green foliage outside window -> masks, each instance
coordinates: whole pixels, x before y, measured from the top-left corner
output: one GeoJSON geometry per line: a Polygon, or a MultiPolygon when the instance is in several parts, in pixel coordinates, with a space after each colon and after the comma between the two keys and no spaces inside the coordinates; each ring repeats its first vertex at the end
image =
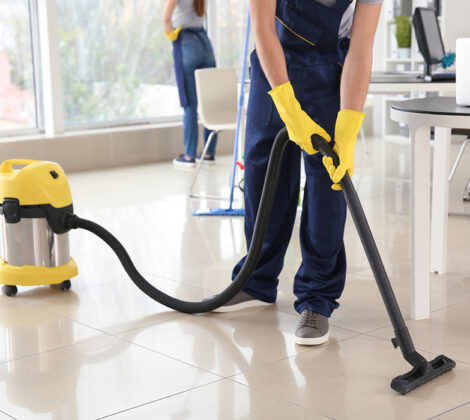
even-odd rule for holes
{"type": "Polygon", "coordinates": [[[147,92],[152,86],[174,86],[173,62],[170,45],[162,33],[161,17],[163,2],[146,0],[123,1],[107,0],[92,1],[86,0],[71,1],[59,0],[60,51],[64,101],[64,116],[66,124],[72,125],[96,122],[142,118],[149,116],[158,116],[157,110],[147,109],[142,105],[142,96],[149,96],[147,92]]]}

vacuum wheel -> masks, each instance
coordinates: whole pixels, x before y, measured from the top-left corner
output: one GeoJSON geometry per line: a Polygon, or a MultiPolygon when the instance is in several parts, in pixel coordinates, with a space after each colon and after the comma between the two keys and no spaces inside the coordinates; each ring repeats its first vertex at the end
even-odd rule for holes
{"type": "Polygon", "coordinates": [[[59,289],[62,291],[66,291],[70,289],[71,287],[71,281],[69,280],[65,280],[60,284],[59,289]]]}
{"type": "Polygon", "coordinates": [[[17,295],[18,290],[16,286],[8,285],[4,285],[2,288],[3,294],[10,297],[13,297],[17,295]]]}
{"type": "Polygon", "coordinates": [[[70,280],[66,280],[61,283],[51,285],[52,288],[58,289],[62,291],[66,291],[70,289],[71,287],[71,282],[70,280]]]}

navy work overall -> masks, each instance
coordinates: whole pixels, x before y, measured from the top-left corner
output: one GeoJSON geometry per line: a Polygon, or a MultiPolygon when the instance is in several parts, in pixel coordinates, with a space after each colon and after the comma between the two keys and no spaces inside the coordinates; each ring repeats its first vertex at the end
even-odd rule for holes
{"type": "MultiPolygon", "coordinates": [[[[277,294],[278,277],[283,267],[284,257],[291,237],[299,197],[301,153],[304,157],[306,176],[300,230],[302,262],[294,280],[295,308],[300,314],[305,308],[329,317],[338,306],[337,300],[343,291],[346,272],[346,261],[343,237],[346,214],[346,206],[342,192],[331,190],[332,181],[322,163],[320,154],[308,155],[290,141],[285,152],[279,184],[261,257],[258,266],[244,290],[253,297],[268,302],[275,302],[277,294]]],[[[286,57],[288,75],[300,104],[312,119],[326,130],[333,139],[336,117],[340,107],[340,82],[342,67],[349,45],[349,39],[338,39],[340,23],[345,10],[351,5],[350,0],[338,0],[333,8],[326,7],[313,0],[278,0],[276,14],[277,31],[286,57]]],[[[271,89],[255,51],[251,55],[252,67],[250,97],[248,105],[245,150],[245,233],[249,249],[271,148],[277,132],[284,126],[267,92],[271,89]]],[[[237,274],[244,261],[245,257],[234,267],[233,278],[237,274]]]]}

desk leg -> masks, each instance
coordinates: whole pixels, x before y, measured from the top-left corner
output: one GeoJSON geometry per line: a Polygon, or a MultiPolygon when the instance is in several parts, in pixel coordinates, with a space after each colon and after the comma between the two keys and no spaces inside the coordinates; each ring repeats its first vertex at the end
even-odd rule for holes
{"type": "Polygon", "coordinates": [[[411,213],[411,279],[412,283],[411,298],[411,318],[415,320],[429,318],[430,314],[430,193],[430,127],[420,126],[422,127],[410,127],[411,141],[411,189],[410,193],[411,213]]]}
{"type": "Polygon", "coordinates": [[[451,132],[451,128],[440,128],[436,127],[435,131],[433,169],[433,184],[432,207],[431,252],[431,271],[442,274],[446,272],[447,256],[447,247],[448,241],[447,237],[448,215],[449,187],[450,156],[451,132]]]}

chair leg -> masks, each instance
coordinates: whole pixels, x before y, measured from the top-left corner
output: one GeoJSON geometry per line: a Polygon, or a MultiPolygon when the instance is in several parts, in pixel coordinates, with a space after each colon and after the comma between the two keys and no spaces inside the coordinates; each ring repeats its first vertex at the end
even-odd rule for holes
{"type": "Polygon", "coordinates": [[[470,201],[470,177],[465,188],[463,197],[463,201],[470,201]]]}
{"type": "Polygon", "coordinates": [[[193,193],[194,186],[198,177],[201,167],[204,161],[204,157],[214,138],[220,131],[212,131],[209,136],[202,153],[201,158],[197,166],[196,171],[191,184],[190,189],[189,196],[190,198],[207,199],[226,199],[226,197],[211,196],[205,195],[201,195],[193,193]]]}
{"type": "Polygon", "coordinates": [[[463,143],[461,147],[453,167],[449,176],[449,182],[451,182],[454,176],[458,165],[460,161],[464,151],[466,147],[469,143],[470,142],[470,138],[467,138],[463,143]]]}

